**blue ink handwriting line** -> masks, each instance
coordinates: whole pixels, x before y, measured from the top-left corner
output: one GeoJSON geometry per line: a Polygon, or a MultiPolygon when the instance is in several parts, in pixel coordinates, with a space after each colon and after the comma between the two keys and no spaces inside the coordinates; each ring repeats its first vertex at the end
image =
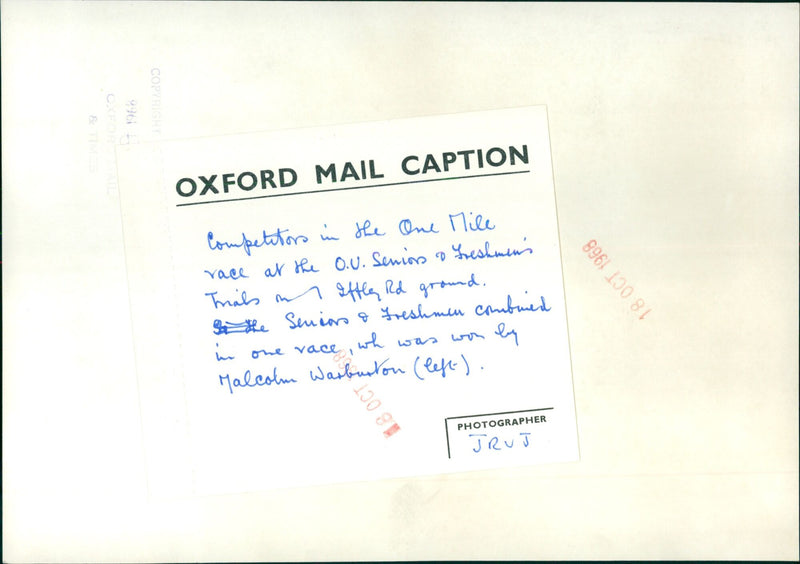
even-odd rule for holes
{"type": "Polygon", "coordinates": [[[322,296],[318,286],[314,285],[316,286],[312,286],[307,290],[298,295],[293,298],[286,298],[279,294],[276,294],[276,303],[285,302],[290,302],[304,296],[313,290],[316,290],[319,299],[322,300],[322,296]]]}

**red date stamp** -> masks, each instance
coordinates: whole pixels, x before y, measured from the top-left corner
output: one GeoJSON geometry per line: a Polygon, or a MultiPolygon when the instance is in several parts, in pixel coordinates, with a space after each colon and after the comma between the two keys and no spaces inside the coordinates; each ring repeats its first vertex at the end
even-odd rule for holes
{"type": "MultiPolygon", "coordinates": [[[[365,384],[357,388],[354,387],[354,392],[361,402],[366,403],[365,407],[368,412],[373,412],[381,406],[381,400],[375,397],[374,391],[367,389],[370,384],[365,384]]],[[[376,425],[381,426],[387,425],[391,423],[391,425],[383,431],[384,437],[389,438],[401,429],[398,423],[394,421],[393,416],[387,412],[383,412],[380,416],[376,418],[376,425]]],[[[334,354],[333,360],[339,363],[339,367],[344,368],[349,366],[350,371],[357,369],[352,363],[352,359],[342,348],[334,354]]]]}
{"type": "MultiPolygon", "coordinates": [[[[599,270],[603,270],[611,261],[598,244],[596,240],[592,239],[581,249],[599,270]]],[[[620,298],[625,299],[631,298],[634,292],[633,286],[629,285],[627,279],[622,276],[618,276],[621,272],[618,270],[613,274],[604,278],[611,286],[615,292],[619,291],[620,298]]],[[[630,310],[638,314],[645,307],[645,303],[642,298],[638,298],[630,305],[630,310]]],[[[652,309],[651,307],[639,314],[639,319],[643,320],[652,309]]]]}

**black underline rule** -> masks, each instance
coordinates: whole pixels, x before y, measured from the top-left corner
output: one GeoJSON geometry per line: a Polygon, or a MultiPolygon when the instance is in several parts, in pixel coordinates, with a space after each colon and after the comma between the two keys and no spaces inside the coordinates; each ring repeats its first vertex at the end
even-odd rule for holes
{"type": "Polygon", "coordinates": [[[399,182],[346,187],[336,188],[330,188],[318,190],[312,190],[271,194],[250,197],[222,199],[192,202],[177,204],[176,207],[221,203],[237,201],[241,201],[277,197],[303,195],[337,191],[354,190],[383,187],[453,180],[510,175],[516,174],[529,173],[529,170],[479,174],[440,178],[436,178],[399,182]]]}

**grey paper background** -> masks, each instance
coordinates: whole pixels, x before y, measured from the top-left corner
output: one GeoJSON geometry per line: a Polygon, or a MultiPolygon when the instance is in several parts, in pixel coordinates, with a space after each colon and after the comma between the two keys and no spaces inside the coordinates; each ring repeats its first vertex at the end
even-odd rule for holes
{"type": "Polygon", "coordinates": [[[798,558],[798,10],[796,5],[300,4],[4,1],[2,7],[3,247],[3,559],[10,562],[295,559],[583,558],[798,558]],[[562,247],[581,457],[580,463],[159,502],[147,499],[113,144],[547,104],[562,247]],[[595,238],[653,309],[639,321],[580,250],[595,238]]]}

